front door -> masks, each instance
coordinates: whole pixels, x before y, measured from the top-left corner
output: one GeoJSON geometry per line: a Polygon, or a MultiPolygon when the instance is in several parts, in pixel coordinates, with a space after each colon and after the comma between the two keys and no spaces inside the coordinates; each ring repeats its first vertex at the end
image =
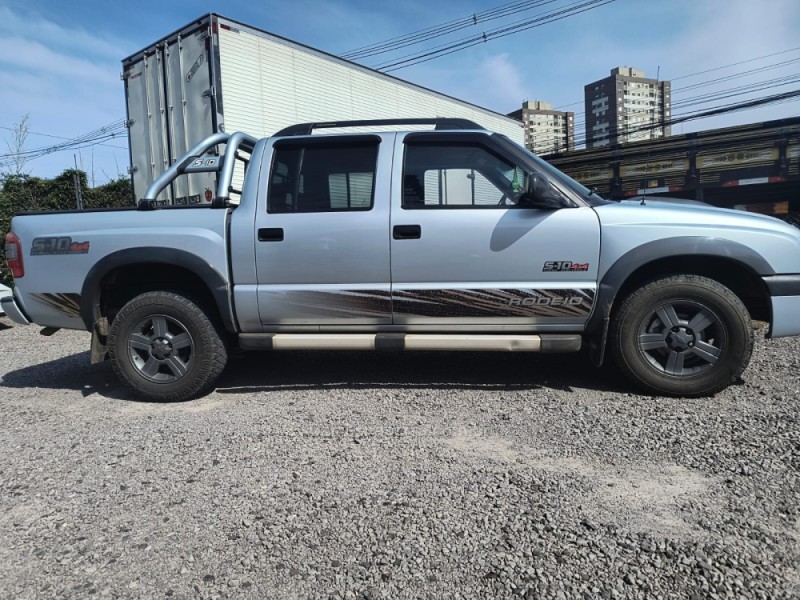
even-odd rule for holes
{"type": "Polygon", "coordinates": [[[376,181],[375,172],[390,172],[393,134],[383,146],[379,135],[345,136],[313,136],[275,141],[269,176],[267,210],[257,214],[255,232],[259,315],[266,330],[344,330],[357,326],[387,324],[391,322],[389,243],[387,232],[389,220],[389,181],[376,181]]]}
{"type": "Polygon", "coordinates": [[[453,132],[436,134],[410,134],[396,143],[396,155],[405,157],[395,165],[395,178],[403,184],[392,207],[392,279],[394,323],[412,330],[543,330],[552,329],[580,331],[589,316],[595,295],[599,253],[599,224],[595,212],[588,206],[550,210],[524,208],[515,204],[532,170],[529,165],[522,167],[486,134],[453,132]]]}

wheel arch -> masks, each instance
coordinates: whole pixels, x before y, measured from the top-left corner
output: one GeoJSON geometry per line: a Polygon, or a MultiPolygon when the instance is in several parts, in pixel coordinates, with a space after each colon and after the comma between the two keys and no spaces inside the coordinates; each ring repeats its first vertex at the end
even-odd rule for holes
{"type": "Polygon", "coordinates": [[[771,308],[768,289],[761,276],[772,275],[776,273],[765,258],[752,249],[737,242],[708,237],[678,237],[649,242],[631,250],[616,260],[603,276],[598,285],[595,307],[586,327],[593,362],[599,367],[603,361],[608,327],[612,313],[626,295],[647,281],[662,275],[689,274],[707,277],[725,285],[738,296],[748,310],[752,318],[771,322],[771,308]]]}
{"type": "Polygon", "coordinates": [[[138,247],[118,251],[106,256],[95,264],[86,276],[81,293],[81,317],[88,331],[92,331],[95,323],[117,307],[119,303],[143,292],[163,289],[190,292],[216,310],[220,321],[227,331],[236,333],[235,317],[230,299],[229,286],[225,277],[210,264],[191,253],[177,249],[153,247],[138,247]],[[122,293],[114,293],[114,287],[122,293]]]}

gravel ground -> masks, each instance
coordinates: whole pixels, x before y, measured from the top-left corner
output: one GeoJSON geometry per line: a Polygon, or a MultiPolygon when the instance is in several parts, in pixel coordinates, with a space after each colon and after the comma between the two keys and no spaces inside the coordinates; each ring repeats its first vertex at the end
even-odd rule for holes
{"type": "Polygon", "coordinates": [[[0,318],[0,598],[115,597],[238,597],[430,598],[451,597],[602,598],[778,598],[800,596],[800,429],[798,425],[800,338],[759,342],[743,381],[711,399],[671,399],[640,396],[611,371],[595,371],[583,355],[299,353],[252,354],[231,362],[215,392],[199,400],[167,405],[140,403],[125,393],[108,364],[89,366],[88,334],[63,331],[44,339],[35,327],[12,327],[0,318]]]}

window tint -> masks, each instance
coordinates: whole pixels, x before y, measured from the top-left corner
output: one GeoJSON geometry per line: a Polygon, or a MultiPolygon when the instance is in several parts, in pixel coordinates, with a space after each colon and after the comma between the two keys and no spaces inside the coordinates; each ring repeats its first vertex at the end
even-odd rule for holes
{"type": "Polygon", "coordinates": [[[408,144],[405,151],[404,174],[403,208],[485,208],[514,206],[524,183],[525,176],[523,170],[478,144],[408,144]]]}
{"type": "Polygon", "coordinates": [[[374,177],[378,147],[376,143],[323,143],[316,142],[305,145],[294,143],[276,146],[273,162],[268,193],[268,212],[273,213],[298,212],[296,213],[365,210],[372,209],[374,192],[374,177]]]}
{"type": "Polygon", "coordinates": [[[352,173],[334,173],[329,175],[329,188],[332,208],[338,209],[357,208],[370,208],[372,204],[373,172],[366,172],[360,173],[354,172],[352,173]]]}

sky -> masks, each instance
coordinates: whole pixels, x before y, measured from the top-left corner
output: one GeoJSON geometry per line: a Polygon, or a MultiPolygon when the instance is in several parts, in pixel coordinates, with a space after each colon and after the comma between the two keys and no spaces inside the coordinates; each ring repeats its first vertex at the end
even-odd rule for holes
{"type": "MultiPolygon", "coordinates": [[[[673,80],[673,102],[740,86],[794,75],[795,82],[727,100],[716,100],[687,111],[800,88],[800,0],[616,0],[584,13],[488,42],[391,73],[398,77],[502,113],[519,109],[523,100],[543,100],[575,112],[578,124],[583,120],[583,86],[604,77],[616,66],[633,66],[663,80],[673,80]],[[727,81],[709,81],[761,68],[768,69],[727,81]],[[682,90],[700,82],[704,87],[682,90]]],[[[15,125],[28,115],[27,150],[42,148],[94,131],[125,117],[124,85],[120,79],[121,60],[211,11],[336,55],[507,4],[512,0],[406,0],[399,2],[356,0],[292,0],[288,2],[249,0],[141,0],[137,3],[102,0],[0,0],[0,170],[15,125]]],[[[49,178],[78,163],[96,185],[126,174],[129,161],[126,136],[85,148],[48,154],[25,164],[25,173],[49,178]]],[[[673,134],[800,115],[800,101],[794,101],[687,123],[673,127],[673,134]]],[[[551,0],[548,5],[476,25],[434,41],[441,44],[517,22],[567,4],[571,0],[551,0]]],[[[367,67],[429,47],[421,44],[392,54],[360,60],[367,67]]]]}

